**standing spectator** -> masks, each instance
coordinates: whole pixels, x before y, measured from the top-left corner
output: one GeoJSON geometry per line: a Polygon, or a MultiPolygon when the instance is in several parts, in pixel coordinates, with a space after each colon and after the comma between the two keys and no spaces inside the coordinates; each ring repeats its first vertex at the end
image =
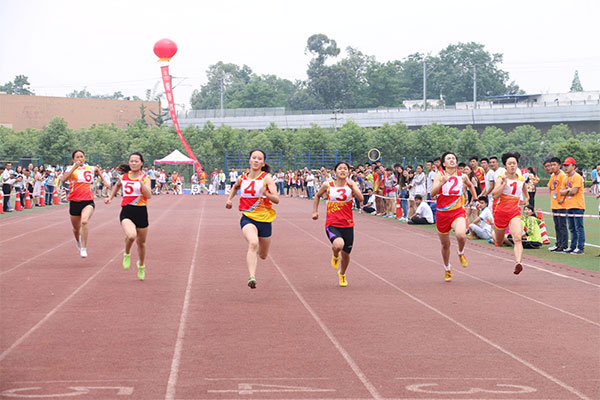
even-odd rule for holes
{"type": "Polygon", "coordinates": [[[437,173],[439,166],[439,157],[437,157],[432,161],[428,161],[427,164],[427,196],[428,204],[432,211],[433,217],[435,222],[436,211],[436,207],[435,202],[431,196],[431,189],[433,185],[433,182],[437,173]]]}
{"type": "Polygon", "coordinates": [[[408,187],[408,212],[406,216],[407,220],[412,218],[416,212],[415,195],[415,187],[414,183],[415,173],[411,168],[407,168],[408,174],[407,189],[408,187]]]}
{"type": "Polygon", "coordinates": [[[50,165],[46,171],[46,175],[45,196],[45,201],[46,205],[52,205],[53,201],[53,195],[55,187],[55,177],[56,179],[55,169],[51,166],[50,165]]]}
{"type": "Polygon", "coordinates": [[[535,203],[536,185],[539,181],[539,178],[536,173],[533,167],[529,167],[527,177],[525,183],[526,183],[527,191],[529,195],[529,205],[535,210],[535,203]]]}
{"type": "Polygon", "coordinates": [[[392,169],[393,168],[386,168],[383,180],[383,193],[385,197],[386,211],[386,217],[391,218],[395,218],[395,205],[396,199],[397,181],[392,169]]]}
{"type": "Polygon", "coordinates": [[[409,220],[408,219],[408,224],[432,224],[434,223],[432,210],[427,204],[426,202],[423,202],[423,197],[420,193],[415,195],[415,200],[417,207],[415,215],[409,220]]]}
{"type": "Polygon", "coordinates": [[[585,210],[584,183],[583,178],[580,174],[576,172],[576,160],[572,157],[567,157],[563,163],[567,178],[560,191],[561,196],[565,196],[563,205],[569,216],[567,217],[568,227],[571,234],[571,246],[563,252],[577,255],[584,254],[585,236],[583,217],[585,210]]]}
{"type": "Polygon", "coordinates": [[[201,168],[198,178],[198,180],[200,188],[200,194],[204,191],[206,191],[207,195],[209,193],[209,189],[206,186],[206,180],[208,177],[207,173],[202,169],[201,168]]]}
{"type": "Polygon", "coordinates": [[[480,190],[485,190],[485,173],[483,168],[482,167],[478,165],[478,157],[474,156],[472,157],[471,157],[469,161],[469,165],[471,169],[479,181],[479,184],[480,190]]]}
{"type": "Polygon", "coordinates": [[[210,190],[209,194],[219,195],[219,189],[220,179],[218,170],[215,168],[214,172],[211,175],[211,192],[210,190]]]}
{"type": "Polygon", "coordinates": [[[307,194],[308,199],[312,200],[314,196],[315,183],[315,178],[312,172],[313,171],[308,171],[305,177],[307,194]]]}
{"type": "Polygon", "coordinates": [[[233,168],[231,168],[231,170],[229,174],[229,178],[231,187],[236,183],[239,175],[237,171],[233,168]]]}
{"type": "Polygon", "coordinates": [[[554,157],[544,161],[544,166],[547,172],[551,174],[548,184],[550,190],[551,200],[551,206],[556,233],[556,242],[555,246],[550,247],[548,251],[557,252],[563,252],[568,246],[568,241],[567,218],[556,214],[566,214],[567,211],[564,204],[564,195],[560,194],[561,189],[566,185],[567,175],[560,169],[561,163],[560,158],[554,157]]]}
{"type": "Polygon", "coordinates": [[[43,178],[41,170],[41,166],[39,167],[35,167],[34,170],[34,180],[33,197],[35,206],[41,206],[40,198],[41,196],[42,184],[42,180],[43,178]]]}
{"type": "Polygon", "coordinates": [[[280,168],[276,174],[275,175],[275,180],[276,186],[278,190],[279,195],[283,196],[284,195],[284,191],[285,175],[281,168],[280,168]]]}
{"type": "Polygon", "coordinates": [[[482,195],[488,197],[489,206],[493,206],[493,199],[492,192],[495,185],[496,173],[498,169],[498,158],[494,156],[489,158],[489,169],[486,173],[486,180],[485,178],[486,185],[484,190],[482,190],[482,195]]]}
{"type": "Polygon", "coordinates": [[[147,174],[150,180],[151,188],[151,192],[154,193],[156,189],[156,186],[157,178],[159,174],[158,170],[157,172],[154,165],[152,165],[149,170],[147,174]]]}
{"type": "Polygon", "coordinates": [[[470,232],[468,239],[479,239],[490,240],[492,236],[493,216],[491,208],[489,205],[488,198],[487,196],[480,196],[477,201],[477,207],[481,212],[473,221],[469,226],[470,232]]]}
{"type": "Polygon", "coordinates": [[[23,189],[24,188],[25,178],[23,172],[23,167],[19,165],[19,166],[16,167],[15,172],[15,181],[13,185],[15,192],[19,194],[19,198],[21,205],[22,208],[26,207],[25,206],[25,193],[23,189]]]}
{"type": "MultiPolygon", "coordinates": [[[[110,169],[108,168],[103,171],[102,176],[103,174],[103,181],[108,182],[106,183],[111,182],[111,176],[110,169]]],[[[102,197],[107,197],[109,196],[111,187],[108,187],[108,185],[103,185],[102,197]]],[[[153,187],[155,186],[156,180],[155,178],[154,181],[151,181],[154,186],[153,187]]],[[[156,172],[152,172],[152,176],[156,172]]],[[[152,171],[154,168],[154,166],[152,166],[152,171]]]]}
{"type": "Polygon", "coordinates": [[[596,195],[600,194],[600,163],[598,163],[595,169],[591,171],[592,180],[591,193],[595,195],[596,195]]]}
{"type": "Polygon", "coordinates": [[[472,194],[469,191],[466,193],[467,197],[466,212],[467,218],[467,222],[472,221],[477,215],[477,210],[475,206],[475,203],[481,192],[480,181],[471,168],[470,165],[464,166],[464,173],[471,182],[475,188],[476,192],[478,196],[477,198],[472,198],[472,194]]]}
{"type": "Polygon", "coordinates": [[[15,180],[15,173],[12,169],[12,162],[7,162],[1,176],[2,182],[2,188],[4,197],[3,206],[3,212],[10,212],[14,211],[10,208],[10,197],[13,184],[15,180]]]}
{"type": "Polygon", "coordinates": [[[225,189],[226,179],[226,175],[222,169],[221,169],[219,173],[219,190],[223,190],[225,189]]]}
{"type": "Polygon", "coordinates": [[[399,182],[400,194],[402,213],[403,211],[402,217],[398,220],[403,221],[407,221],[408,207],[409,189],[408,191],[409,178],[408,169],[403,169],[400,166],[401,172],[399,182]]]}

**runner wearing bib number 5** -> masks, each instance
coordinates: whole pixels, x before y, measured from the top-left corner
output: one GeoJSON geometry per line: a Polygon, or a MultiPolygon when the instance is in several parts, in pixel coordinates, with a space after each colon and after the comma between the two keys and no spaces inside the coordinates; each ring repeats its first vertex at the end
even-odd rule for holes
{"type": "Polygon", "coordinates": [[[466,186],[474,198],[477,198],[477,193],[475,188],[467,176],[457,170],[457,159],[455,154],[451,152],[445,152],[441,158],[441,169],[435,177],[431,190],[431,197],[436,198],[436,226],[441,245],[441,250],[445,273],[444,280],[449,283],[452,279],[452,267],[449,262],[450,252],[450,239],[449,234],[452,229],[454,230],[458,244],[458,256],[462,267],[468,267],[468,262],[464,253],[464,249],[466,242],[466,234],[467,226],[463,192],[466,186]]]}
{"type": "Polygon", "coordinates": [[[237,180],[231,189],[226,205],[227,210],[232,208],[232,201],[239,189],[240,195],[239,209],[242,213],[240,224],[244,237],[248,243],[248,248],[246,260],[249,273],[248,286],[252,289],[256,289],[257,283],[255,278],[258,260],[258,256],[263,260],[267,258],[271,240],[272,228],[272,222],[277,215],[272,207],[272,203],[279,204],[279,198],[274,180],[269,173],[271,168],[265,163],[266,155],[263,150],[256,149],[251,151],[249,157],[250,171],[243,174],[237,180]]]}
{"type": "Polygon", "coordinates": [[[120,165],[117,169],[122,175],[113,188],[109,197],[105,199],[105,203],[109,204],[120,188],[122,188],[122,197],[120,219],[121,225],[125,234],[125,248],[122,265],[126,271],[130,268],[130,259],[131,247],[136,240],[139,260],[137,263],[137,274],[139,280],[145,280],[145,269],[146,241],[149,223],[148,219],[147,206],[148,201],[152,196],[152,191],[149,177],[143,173],[144,160],[142,154],[138,152],[134,152],[129,157],[128,165],[120,165]]]}
{"type": "Polygon", "coordinates": [[[94,198],[91,187],[95,176],[99,175],[105,186],[110,187],[110,182],[106,181],[99,166],[93,167],[85,164],[85,153],[81,150],[75,150],[72,154],[74,165],[65,172],[61,178],[61,185],[68,181],[70,189],[68,199],[70,204],[69,211],[78,253],[83,258],[87,258],[87,245],[89,228],[88,225],[95,209],[94,198]]]}
{"type": "Polygon", "coordinates": [[[355,181],[349,180],[350,168],[349,164],[345,162],[339,162],[334,168],[336,179],[327,181],[321,186],[314,199],[312,220],[319,219],[318,208],[321,196],[327,192],[327,210],[325,226],[325,230],[329,240],[332,244],[332,256],[331,263],[332,267],[338,270],[339,285],[345,288],[348,284],[346,276],[346,272],[350,259],[350,253],[352,249],[354,237],[353,230],[354,225],[353,216],[353,197],[357,198],[361,204],[364,199],[363,195],[355,181]],[[340,266],[340,252],[341,254],[341,269],[340,266]]]}
{"type": "Polygon", "coordinates": [[[522,241],[523,231],[520,205],[526,205],[530,199],[527,191],[523,191],[524,179],[521,175],[517,174],[518,162],[520,157],[520,153],[506,153],[502,155],[502,161],[506,170],[503,174],[499,176],[492,193],[494,200],[493,210],[494,224],[493,240],[496,246],[501,246],[504,241],[506,229],[508,226],[514,242],[515,265],[514,274],[517,275],[521,272],[523,268],[521,263],[523,251],[522,241]],[[521,195],[526,199],[521,201],[521,195]]]}

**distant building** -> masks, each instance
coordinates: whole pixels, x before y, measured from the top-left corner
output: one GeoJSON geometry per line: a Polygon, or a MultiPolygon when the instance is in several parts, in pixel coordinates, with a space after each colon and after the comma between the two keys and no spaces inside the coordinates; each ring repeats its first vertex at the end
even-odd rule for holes
{"type": "MultiPolygon", "coordinates": [[[[582,91],[580,92],[554,93],[538,94],[516,94],[493,96],[488,97],[477,102],[477,108],[502,108],[511,105],[515,107],[549,106],[558,105],[575,105],[596,104],[600,104],[600,91],[582,91]]],[[[473,109],[473,101],[468,102],[456,102],[456,109],[473,109]]]]}
{"type": "Polygon", "coordinates": [[[141,117],[140,107],[143,103],[145,107],[146,120],[149,124],[153,123],[150,111],[158,114],[160,109],[160,102],[152,101],[136,101],[82,98],[53,97],[26,95],[12,95],[0,93],[0,125],[19,131],[29,128],[42,129],[54,118],[61,117],[67,121],[69,128],[76,130],[89,127],[94,124],[114,124],[122,129],[141,117]]]}

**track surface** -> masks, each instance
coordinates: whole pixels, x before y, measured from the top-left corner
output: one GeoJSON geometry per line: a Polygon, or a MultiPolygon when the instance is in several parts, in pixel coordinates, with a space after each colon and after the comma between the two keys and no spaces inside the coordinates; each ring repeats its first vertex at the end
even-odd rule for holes
{"type": "MultiPolygon", "coordinates": [[[[98,201],[91,228],[87,260],[77,256],[66,207],[44,211],[32,217],[13,217],[0,220],[0,398],[168,399],[600,399],[600,274],[526,257],[524,270],[518,277],[512,274],[512,252],[471,242],[466,245],[470,267],[455,269],[454,282],[444,283],[438,237],[430,231],[370,216],[355,215],[355,243],[348,272],[349,287],[338,288],[336,271],[329,266],[331,251],[324,232],[324,205],[319,222],[311,220],[310,201],[284,198],[278,206],[270,257],[259,261],[256,291],[247,288],[246,245],[239,228],[239,212],[224,209],[225,197],[160,196],[151,200],[146,281],[137,281],[135,267],[125,272],[121,266],[123,236],[118,222],[119,202],[107,206],[98,201]]],[[[459,266],[453,243],[451,262],[459,266]]],[[[132,263],[138,258],[134,249],[132,263]]]]}

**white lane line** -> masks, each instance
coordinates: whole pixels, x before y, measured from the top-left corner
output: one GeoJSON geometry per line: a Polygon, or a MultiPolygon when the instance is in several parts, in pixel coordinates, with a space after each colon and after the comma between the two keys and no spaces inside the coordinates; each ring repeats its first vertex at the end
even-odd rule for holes
{"type": "MultiPolygon", "coordinates": [[[[584,243],[584,246],[589,246],[597,248],[600,248],[600,246],[598,245],[593,244],[589,243],[585,242],[587,243],[584,243]]],[[[547,236],[551,239],[556,239],[556,237],[551,236],[547,236]]]]}
{"type": "Polygon", "coordinates": [[[8,241],[17,239],[26,235],[29,235],[35,232],[54,226],[59,224],[63,224],[65,222],[63,221],[58,221],[58,222],[48,225],[44,226],[34,230],[30,230],[19,235],[13,236],[7,239],[0,241],[0,244],[8,241]]]}
{"type": "Polygon", "coordinates": [[[168,400],[175,400],[176,389],[183,345],[191,295],[191,291],[196,263],[200,235],[203,218],[205,204],[206,200],[203,200],[198,224],[198,228],[195,241],[194,250],[191,262],[185,294],[181,313],[180,320],[169,377],[167,385],[165,399],[168,400]]]}
{"type": "MultiPolygon", "coordinates": [[[[473,279],[484,283],[515,295],[526,299],[559,312],[563,313],[572,317],[577,318],[590,324],[595,325],[600,327],[600,323],[596,322],[549,304],[545,303],[541,301],[519,293],[486,280],[467,273],[462,270],[454,270],[454,271],[467,276],[473,279]]],[[[404,251],[405,252],[415,256],[431,262],[438,265],[440,262],[410,251],[389,242],[380,239],[372,235],[360,232],[361,234],[367,236],[372,239],[404,251]]]]}
{"type": "MultiPolygon", "coordinates": [[[[573,394],[583,400],[592,400],[576,389],[554,377],[536,366],[499,345],[474,331],[445,313],[397,286],[391,282],[374,272],[355,260],[352,260],[353,263],[361,267],[362,269],[421,305],[433,312],[441,316],[480,340],[484,342],[525,366],[545,378],[573,394]]],[[[329,246],[321,240],[316,237],[296,224],[286,219],[282,218],[285,221],[294,226],[299,230],[310,236],[318,242],[329,248],[329,246]]]]}
{"type": "MultiPolygon", "coordinates": [[[[600,285],[584,280],[552,271],[546,269],[529,263],[522,262],[522,265],[532,268],[538,271],[548,273],[558,277],[569,279],[582,283],[596,287],[600,288],[600,285]]],[[[514,262],[512,259],[499,256],[493,254],[489,252],[482,251],[474,249],[474,248],[470,246],[467,248],[471,251],[478,253],[483,254],[487,256],[496,258],[507,262],[514,266],[514,262]]],[[[401,231],[409,233],[414,236],[420,236],[428,239],[432,239],[432,235],[426,235],[422,233],[418,232],[418,229],[411,231],[404,226],[401,226],[401,231]]],[[[383,225],[376,220],[374,222],[379,225],[383,225]]]]}
{"type": "MultiPolygon", "coordinates": [[[[0,228],[4,227],[5,226],[11,225],[15,222],[21,223],[22,222],[38,218],[38,219],[43,215],[38,213],[35,213],[25,218],[21,218],[20,219],[19,214],[13,215],[1,221],[6,223],[0,223],[0,228]]],[[[61,207],[50,210],[50,211],[44,215],[49,215],[54,214],[61,211],[61,210],[64,211],[65,209],[61,207]]],[[[17,213],[19,212],[14,212],[17,213]]]]}
{"type": "Polygon", "coordinates": [[[19,345],[25,340],[34,332],[53,316],[59,309],[76,295],[90,282],[98,275],[119,256],[122,254],[121,248],[114,256],[91,276],[81,285],[72,293],[55,307],[38,322],[16,341],[6,350],[0,355],[0,362],[7,356],[19,345]]]}
{"type": "Polygon", "coordinates": [[[375,399],[383,399],[373,384],[369,380],[349,354],[312,308],[291,282],[283,271],[270,254],[269,258],[297,297],[316,322],[346,361],[358,378],[373,397],[375,399]]]}

